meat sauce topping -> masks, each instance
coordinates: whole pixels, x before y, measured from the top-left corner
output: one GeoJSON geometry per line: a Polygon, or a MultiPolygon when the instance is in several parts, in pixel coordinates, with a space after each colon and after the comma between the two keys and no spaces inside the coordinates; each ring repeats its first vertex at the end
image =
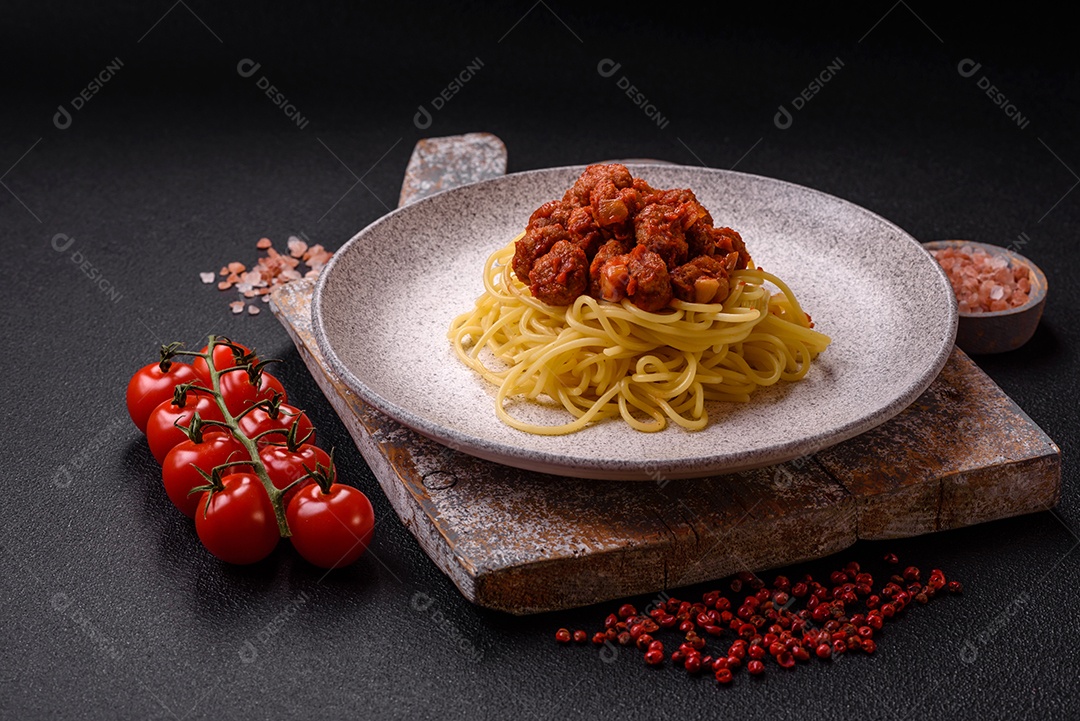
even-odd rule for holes
{"type": "Polygon", "coordinates": [[[518,278],[529,285],[532,295],[548,305],[569,305],[582,294],[613,302],[626,298],[643,310],[653,312],[665,308],[673,298],[694,303],[724,302],[729,293],[729,272],[747,267],[751,260],[740,234],[728,227],[714,228],[712,217],[689,189],[658,190],[632,175],[623,164],[590,165],[560,200],[553,200],[539,207],[530,217],[524,236],[516,242],[513,269],[518,278]]]}

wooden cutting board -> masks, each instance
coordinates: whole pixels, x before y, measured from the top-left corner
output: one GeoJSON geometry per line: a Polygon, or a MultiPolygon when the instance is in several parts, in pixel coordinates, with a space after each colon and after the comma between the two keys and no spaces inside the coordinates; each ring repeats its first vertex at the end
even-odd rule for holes
{"type": "MultiPolygon", "coordinates": [[[[310,303],[315,283],[305,279],[278,288],[271,296],[271,307],[291,336],[307,366],[348,429],[399,516],[432,559],[472,603],[520,615],[566,608],[718,578],[743,570],[757,571],[832,554],[861,540],[907,537],[1050,509],[1060,498],[1060,450],[1042,430],[958,348],[938,378],[912,406],[882,426],[817,454],[767,468],[705,479],[646,482],[609,482],[556,477],[509,468],[453,451],[404,427],[359,400],[324,363],[311,329],[310,303]]],[[[399,205],[458,185],[504,174],[506,149],[495,135],[475,133],[419,141],[408,167],[399,205]]]]}

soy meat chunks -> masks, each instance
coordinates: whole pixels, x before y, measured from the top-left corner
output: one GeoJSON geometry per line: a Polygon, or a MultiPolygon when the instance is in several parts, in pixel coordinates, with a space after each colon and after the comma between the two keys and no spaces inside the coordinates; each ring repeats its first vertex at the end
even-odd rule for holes
{"type": "Polygon", "coordinates": [[[573,208],[563,201],[553,200],[541,206],[530,217],[524,237],[515,243],[515,255],[513,261],[513,270],[520,280],[527,283],[535,260],[548,253],[557,241],[571,239],[565,226],[569,219],[573,208]]]}
{"type": "MultiPolygon", "coordinates": [[[[622,242],[613,239],[604,244],[595,255],[590,266],[590,277],[589,294],[593,297],[599,299],[606,299],[602,287],[601,270],[607,262],[613,258],[626,254],[628,249],[622,242]]],[[[626,287],[623,282],[622,287],[626,287]]]]}
{"type": "Polygon", "coordinates": [[[553,245],[550,251],[536,260],[530,274],[530,290],[534,297],[549,305],[569,305],[587,290],[589,282],[589,265],[585,253],[581,248],[565,240],[561,240],[553,245]]]}
{"type": "Polygon", "coordinates": [[[672,297],[672,287],[666,264],[660,256],[638,244],[630,253],[611,258],[602,265],[599,272],[599,282],[602,300],[617,302],[626,297],[635,305],[643,310],[654,312],[666,308],[672,297]]]}
{"type": "Polygon", "coordinates": [[[738,259],[733,269],[739,270],[746,269],[751,259],[744,242],[739,233],[727,227],[714,229],[714,238],[716,242],[717,254],[723,254],[725,255],[734,251],[738,253],[738,259]]]}
{"type": "Polygon", "coordinates": [[[722,302],[728,295],[728,275],[732,270],[746,268],[752,260],[739,233],[729,228],[714,228],[712,217],[690,189],[653,189],[645,180],[633,177],[624,165],[589,165],[561,199],[545,203],[531,215],[524,236],[516,243],[512,269],[521,281],[529,284],[534,296],[551,305],[567,305],[583,293],[613,302],[628,298],[641,309],[653,311],[663,308],[673,297],[692,302],[722,302]]]}
{"type": "MultiPolygon", "coordinates": [[[[686,302],[705,303],[721,301],[727,297],[729,289],[728,275],[729,267],[721,261],[709,256],[699,256],[671,272],[672,291],[675,297],[686,302]]],[[[730,258],[731,266],[738,258],[734,252],[730,258]]]]}
{"type": "Polygon", "coordinates": [[[657,203],[645,207],[634,218],[635,239],[638,244],[659,255],[669,267],[674,268],[687,261],[688,247],[683,228],[683,220],[680,210],[676,207],[657,203]]]}
{"type": "Polygon", "coordinates": [[[573,209],[567,221],[566,228],[572,242],[583,250],[587,258],[591,260],[596,254],[605,241],[601,230],[597,224],[590,207],[586,206],[573,209]]]}

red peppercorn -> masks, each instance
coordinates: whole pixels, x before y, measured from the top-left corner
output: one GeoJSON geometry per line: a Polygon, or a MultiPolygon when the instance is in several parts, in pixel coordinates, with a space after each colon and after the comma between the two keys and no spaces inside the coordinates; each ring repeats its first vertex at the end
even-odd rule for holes
{"type": "Polygon", "coordinates": [[[918,581],[920,578],[920,570],[914,566],[910,566],[904,569],[903,576],[906,581],[918,581]]]}
{"type": "Polygon", "coordinates": [[[759,645],[751,645],[747,652],[751,659],[758,660],[764,657],[766,652],[764,647],[759,645]]]}
{"type": "Polygon", "coordinates": [[[797,598],[801,598],[806,596],[808,592],[808,587],[806,583],[802,582],[798,582],[791,587],[790,592],[791,595],[797,598]]]}
{"type": "Polygon", "coordinates": [[[605,629],[614,627],[618,622],[618,617],[614,614],[609,614],[604,621],[604,625],[605,629]]]}
{"type": "Polygon", "coordinates": [[[658,617],[658,625],[662,628],[670,628],[676,625],[676,620],[675,616],[669,614],[665,614],[658,617]]]}
{"type": "Polygon", "coordinates": [[[815,653],[819,658],[824,659],[831,657],[833,648],[829,644],[825,643],[820,643],[816,648],[815,653]]]}
{"type": "Polygon", "coordinates": [[[629,632],[624,631],[619,633],[617,639],[619,644],[623,646],[628,646],[634,641],[629,632]]]}
{"type": "Polygon", "coordinates": [[[896,607],[892,602],[882,604],[881,609],[882,616],[886,619],[894,617],[896,611],[896,607]]]}
{"type": "Polygon", "coordinates": [[[687,620],[682,622],[679,626],[679,631],[684,633],[694,630],[695,626],[692,621],[687,620]]]}
{"type": "Polygon", "coordinates": [[[955,580],[948,582],[948,590],[952,593],[962,593],[963,589],[962,582],[955,580]]]}
{"type": "Polygon", "coordinates": [[[685,656],[684,652],[680,650],[677,650],[672,653],[671,657],[672,663],[677,665],[683,663],[685,656]]]}
{"type": "Polygon", "coordinates": [[[898,564],[899,560],[898,556],[894,553],[889,553],[884,556],[884,562],[891,564],[898,564]]]}
{"type": "Polygon", "coordinates": [[[637,647],[641,650],[648,650],[653,642],[653,637],[648,634],[642,634],[637,638],[635,642],[637,647]]]}
{"type": "Polygon", "coordinates": [[[717,589],[703,594],[702,601],[706,606],[710,608],[714,607],[721,594],[717,589]]]}
{"type": "Polygon", "coordinates": [[[618,616],[624,619],[636,615],[636,609],[630,604],[624,604],[618,608],[618,616]]]}
{"type": "Polygon", "coordinates": [[[727,667],[733,671],[738,669],[742,664],[742,659],[733,655],[727,658],[727,667]]]}
{"type": "Polygon", "coordinates": [[[921,592],[916,594],[914,598],[919,603],[923,605],[927,603],[929,599],[926,593],[921,592]]]}
{"type": "Polygon", "coordinates": [[[706,644],[705,639],[700,637],[695,637],[689,641],[690,645],[696,650],[700,650],[704,648],[706,644]]]}
{"type": "Polygon", "coordinates": [[[869,625],[865,626],[858,627],[858,635],[864,639],[868,639],[873,637],[873,629],[869,625]]]}
{"type": "Polygon", "coordinates": [[[578,643],[585,643],[588,639],[587,633],[583,630],[575,630],[573,633],[573,640],[578,643]]]}
{"type": "Polygon", "coordinates": [[[728,658],[724,656],[721,656],[713,660],[711,668],[714,672],[723,669],[727,669],[729,664],[728,658]]]}
{"type": "Polygon", "coordinates": [[[867,617],[866,622],[869,627],[874,630],[880,630],[883,626],[883,619],[881,615],[872,615],[867,617]]]}
{"type": "Polygon", "coordinates": [[[716,610],[722,612],[731,610],[732,605],[731,600],[725,597],[721,597],[716,601],[715,606],[716,610]]]}
{"type": "Polygon", "coordinates": [[[871,639],[864,639],[862,642],[862,650],[867,653],[873,653],[876,649],[876,642],[871,639]]]}
{"type": "Polygon", "coordinates": [[[684,666],[688,673],[695,674],[701,670],[702,662],[700,654],[696,654],[686,658],[684,666]]]}
{"type": "Polygon", "coordinates": [[[714,676],[716,681],[721,684],[730,684],[734,678],[731,670],[727,668],[723,668],[716,671],[714,676]]]}
{"type": "Polygon", "coordinates": [[[647,665],[656,666],[662,664],[664,659],[663,651],[654,649],[655,650],[650,650],[645,653],[644,659],[647,665]]]}
{"type": "Polygon", "coordinates": [[[847,651],[847,644],[842,640],[833,640],[832,646],[833,652],[837,654],[841,654],[847,651]]]}
{"type": "Polygon", "coordinates": [[[755,675],[759,675],[764,673],[765,668],[763,663],[759,660],[754,659],[747,663],[747,670],[750,674],[755,675]]]}
{"type": "Polygon", "coordinates": [[[795,659],[792,653],[786,650],[776,656],[776,660],[779,665],[784,668],[792,668],[796,664],[795,659]]]}
{"type": "Polygon", "coordinates": [[[713,625],[707,625],[703,627],[707,634],[714,636],[718,636],[722,635],[723,631],[721,627],[713,625]]]}
{"type": "Polygon", "coordinates": [[[603,632],[598,632],[593,635],[592,640],[593,644],[598,645],[602,645],[606,642],[607,638],[606,634],[603,632]]]}
{"type": "Polygon", "coordinates": [[[774,656],[777,656],[787,650],[785,645],[777,641],[769,645],[768,649],[770,654],[774,656]]]}
{"type": "Polygon", "coordinates": [[[791,652],[794,658],[799,661],[806,662],[810,657],[810,653],[804,646],[798,645],[791,650],[791,652]]]}
{"type": "Polygon", "coordinates": [[[555,636],[556,640],[561,643],[569,643],[571,639],[571,635],[568,629],[562,628],[557,630],[555,636]]]}

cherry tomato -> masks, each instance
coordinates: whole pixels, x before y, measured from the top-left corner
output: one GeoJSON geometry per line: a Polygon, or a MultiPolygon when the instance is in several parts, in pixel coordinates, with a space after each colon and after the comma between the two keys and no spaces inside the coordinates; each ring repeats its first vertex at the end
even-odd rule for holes
{"type": "Polygon", "coordinates": [[[280,381],[271,375],[264,372],[260,374],[260,382],[257,388],[250,382],[250,378],[246,372],[236,371],[227,373],[220,377],[220,390],[223,396],[227,407],[232,414],[236,415],[252,404],[264,400],[271,400],[275,394],[279,394],[286,400],[285,391],[280,381]]]}
{"type": "Polygon", "coordinates": [[[172,399],[175,386],[184,383],[196,382],[200,380],[192,366],[177,362],[172,362],[167,372],[163,373],[158,363],[148,364],[136,372],[129,381],[126,393],[126,403],[129,414],[139,430],[145,433],[148,419],[153,410],[164,401],[172,399]]]}
{"type": "MultiPolygon", "coordinates": [[[[214,360],[215,368],[219,371],[236,365],[236,359],[233,349],[228,345],[215,345],[213,358],[214,360]]],[[[192,362],[192,366],[196,373],[204,380],[208,388],[211,381],[208,364],[203,358],[195,357],[192,362]]],[[[250,353],[250,349],[240,344],[234,344],[246,353],[250,353]]],[[[200,352],[207,353],[210,346],[204,346],[200,352]]]]}
{"type": "Polygon", "coordinates": [[[168,400],[158,405],[151,414],[147,423],[146,435],[151,451],[160,464],[172,448],[187,439],[185,432],[173,425],[179,418],[179,425],[188,426],[192,415],[196,410],[202,419],[223,421],[224,418],[214,399],[207,395],[189,391],[184,407],[178,407],[168,400]]]}
{"type": "MultiPolygon", "coordinates": [[[[275,488],[283,489],[309,471],[315,471],[318,464],[328,468],[332,465],[330,457],[322,448],[306,443],[300,445],[295,452],[282,445],[269,444],[260,448],[259,455],[275,488]]],[[[301,484],[288,491],[282,500],[286,507],[301,489],[316,482],[309,478],[301,484]]]]}
{"type": "Polygon", "coordinates": [[[292,543],[301,556],[311,563],[322,568],[340,568],[355,562],[365,551],[372,537],[375,523],[373,509],[367,497],[355,487],[334,483],[326,494],[319,485],[304,487],[287,507],[286,516],[292,535],[292,543]]]}
{"type": "MultiPolygon", "coordinates": [[[[249,459],[245,448],[229,434],[212,430],[203,436],[203,442],[197,444],[190,440],[183,441],[170,450],[162,463],[162,478],[167,495],[177,508],[193,519],[202,494],[188,494],[192,489],[207,484],[207,480],[197,471],[196,467],[209,474],[215,466],[230,462],[249,459]]],[[[250,466],[234,466],[224,473],[227,475],[243,471],[254,471],[250,466]]]]}
{"type": "Polygon", "coordinates": [[[315,438],[313,425],[306,415],[298,409],[290,405],[282,403],[280,407],[277,418],[271,418],[266,410],[262,408],[257,408],[240,419],[239,424],[241,429],[248,438],[253,438],[261,433],[272,430],[278,430],[282,432],[270,434],[259,440],[260,445],[284,441],[286,434],[295,421],[299,418],[296,435],[297,440],[305,439],[306,443],[313,443],[315,438]],[[312,436],[304,438],[310,431],[312,436]]]}
{"type": "Polygon", "coordinates": [[[215,556],[224,561],[235,564],[251,564],[266,558],[275,548],[280,538],[273,507],[264,487],[258,477],[252,473],[241,472],[227,475],[221,479],[225,489],[212,494],[202,493],[195,517],[196,532],[204,546],[215,556]]]}

